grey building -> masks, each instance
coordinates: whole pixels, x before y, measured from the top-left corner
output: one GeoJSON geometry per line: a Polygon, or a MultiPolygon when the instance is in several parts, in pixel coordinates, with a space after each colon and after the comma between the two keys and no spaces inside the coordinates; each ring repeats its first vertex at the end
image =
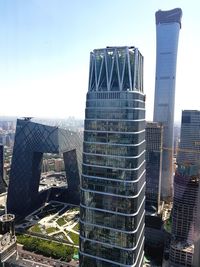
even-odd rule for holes
{"type": "MultiPolygon", "coordinates": [[[[162,159],[163,132],[163,128],[160,123],[152,122],[147,122],[145,131],[146,149],[146,181],[145,204],[145,211],[146,209],[145,218],[145,248],[149,256],[155,253],[156,250],[157,264],[162,261],[160,259],[163,252],[164,242],[164,237],[162,229],[163,228],[163,224],[161,216],[161,208],[162,206],[160,202],[161,179],[162,159]]],[[[155,259],[155,255],[153,258],[155,259]]]]}
{"type": "Polygon", "coordinates": [[[16,258],[17,256],[17,245],[14,226],[14,222],[15,216],[12,214],[5,214],[1,216],[0,217],[0,266],[5,266],[5,261],[6,263],[8,259],[12,257],[16,258]]]}
{"type": "MultiPolygon", "coordinates": [[[[196,223],[196,225],[194,235],[194,250],[193,261],[193,265],[191,266],[195,267],[199,267],[200,265],[200,212],[197,212],[196,223]]],[[[198,188],[197,205],[197,211],[199,211],[200,209],[200,188],[198,188]]]]}
{"type": "Polygon", "coordinates": [[[1,143],[0,145],[0,194],[5,192],[6,190],[6,186],[4,178],[4,147],[1,143]]]}
{"type": "Polygon", "coordinates": [[[97,49],[90,53],[90,62],[89,85],[86,102],[84,134],[83,157],[81,188],[80,221],[80,267],[121,266],[142,266],[143,260],[144,229],[145,183],[145,96],[143,90],[143,58],[137,48],[131,47],[108,47],[104,49],[97,49]]]}
{"type": "Polygon", "coordinates": [[[198,194],[199,188],[200,166],[200,111],[192,110],[184,110],[182,113],[181,134],[177,160],[177,168],[174,179],[174,197],[173,202],[172,225],[172,239],[170,247],[170,266],[192,266],[192,262],[194,250],[194,242],[199,236],[199,232],[197,231],[199,223],[197,220],[197,216],[198,194]]]}
{"type": "Polygon", "coordinates": [[[154,112],[154,116],[153,120],[156,122],[161,122],[164,128],[163,139],[163,158],[162,165],[161,188],[161,195],[163,199],[167,199],[172,197],[172,188],[173,166],[173,153],[174,135],[173,131],[174,123],[174,114],[175,92],[176,71],[177,53],[178,46],[179,32],[181,27],[181,23],[182,11],[179,7],[168,11],[162,11],[160,10],[156,12],[156,66],[155,89],[154,112]]]}
{"type": "Polygon", "coordinates": [[[148,122],[146,125],[146,180],[146,211],[148,211],[151,213],[157,213],[159,210],[160,201],[161,179],[162,157],[163,134],[163,128],[161,124],[153,122],[148,122]]]}
{"type": "Polygon", "coordinates": [[[23,216],[36,206],[40,204],[39,202],[42,201],[41,196],[38,191],[41,173],[43,153],[63,153],[63,156],[65,164],[66,175],[68,178],[68,188],[66,194],[68,197],[68,201],[72,203],[79,204],[80,198],[80,194],[79,189],[80,179],[79,175],[81,170],[82,142],[80,135],[74,132],[63,130],[56,127],[39,124],[26,119],[27,120],[17,120],[15,139],[11,168],[9,185],[8,189],[7,204],[8,211],[13,214],[23,216]]]}

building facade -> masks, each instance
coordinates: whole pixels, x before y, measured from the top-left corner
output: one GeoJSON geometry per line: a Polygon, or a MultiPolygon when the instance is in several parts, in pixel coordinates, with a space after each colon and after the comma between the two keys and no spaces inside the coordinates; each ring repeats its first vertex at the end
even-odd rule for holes
{"type": "Polygon", "coordinates": [[[108,48],[95,50],[91,53],[90,64],[89,85],[86,102],[85,119],[81,189],[80,220],[80,267],[134,266],[138,267],[142,266],[143,258],[144,231],[145,181],[145,96],[143,92],[143,58],[138,49],[131,47],[106,47],[108,48]]]}
{"type": "Polygon", "coordinates": [[[164,128],[163,139],[163,158],[162,165],[161,188],[161,195],[163,199],[167,199],[172,197],[172,188],[173,166],[173,148],[174,140],[173,142],[174,113],[175,91],[176,71],[177,53],[178,45],[179,33],[181,26],[182,9],[177,8],[172,10],[166,11],[162,11],[160,10],[156,12],[156,68],[155,89],[154,112],[154,116],[153,120],[156,122],[161,122],[164,128]]]}
{"type": "Polygon", "coordinates": [[[161,124],[153,122],[148,122],[146,125],[146,160],[146,211],[157,213],[159,210],[160,201],[161,179],[162,157],[163,132],[163,128],[161,124]]]}
{"type": "Polygon", "coordinates": [[[1,216],[0,217],[0,266],[6,266],[4,265],[7,260],[13,256],[15,259],[17,256],[17,241],[15,233],[14,225],[14,221],[15,217],[13,214],[5,214],[1,216]]]}
{"type": "MultiPolygon", "coordinates": [[[[196,223],[195,231],[194,236],[194,248],[193,263],[192,267],[199,267],[200,265],[200,212],[197,212],[196,223]]],[[[197,205],[197,211],[199,211],[200,209],[200,186],[198,189],[198,193],[197,200],[198,198],[197,205]]]]}
{"type": "Polygon", "coordinates": [[[0,194],[5,192],[6,190],[6,186],[4,178],[4,147],[1,143],[0,145],[0,194]]]}
{"type": "Polygon", "coordinates": [[[182,112],[181,134],[177,160],[177,168],[174,179],[174,198],[173,202],[172,225],[172,239],[170,249],[170,266],[184,266],[191,267],[192,263],[194,251],[194,241],[199,235],[197,228],[199,222],[197,222],[197,212],[200,170],[200,111],[192,110],[186,110],[182,112]]]}
{"type": "Polygon", "coordinates": [[[69,197],[68,201],[75,204],[79,204],[80,200],[80,190],[79,192],[80,178],[82,149],[82,141],[81,137],[78,133],[61,129],[57,127],[49,126],[36,123],[29,120],[17,120],[17,124],[16,131],[11,168],[9,185],[8,189],[7,206],[9,212],[14,214],[17,216],[23,216],[29,212],[37,203],[39,200],[39,194],[38,190],[40,181],[42,166],[43,153],[63,153],[63,157],[65,165],[66,178],[68,176],[68,189],[66,193],[69,197]]]}

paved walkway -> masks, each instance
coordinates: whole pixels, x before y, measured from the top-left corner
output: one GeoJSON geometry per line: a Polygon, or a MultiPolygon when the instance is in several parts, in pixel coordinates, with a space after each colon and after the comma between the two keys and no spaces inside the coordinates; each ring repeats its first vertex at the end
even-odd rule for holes
{"type": "MultiPolygon", "coordinates": [[[[75,234],[79,235],[79,232],[77,230],[73,230],[74,227],[79,223],[79,219],[75,216],[79,214],[79,210],[75,210],[71,211],[70,206],[72,210],[74,207],[78,207],[67,203],[57,202],[65,205],[58,211],[54,214],[51,214],[39,220],[37,218],[37,211],[40,212],[41,208],[26,217],[26,220],[29,220],[29,222],[23,224],[18,226],[25,227],[30,227],[34,225],[39,224],[43,235],[52,236],[57,236],[60,234],[65,236],[65,238],[70,242],[68,243],[74,244],[73,240],[72,240],[68,234],[71,232],[75,234]],[[60,225],[56,222],[59,218],[63,218],[66,220],[66,224],[60,225]],[[50,228],[51,227],[56,228],[58,229],[50,233],[46,233],[46,229],[50,228]],[[60,216],[59,214],[64,210],[65,210],[68,206],[69,208],[65,213],[64,213],[60,216]]],[[[79,247],[76,244],[75,247],[79,247]]],[[[56,202],[57,201],[53,201],[53,203],[56,202]]]]}

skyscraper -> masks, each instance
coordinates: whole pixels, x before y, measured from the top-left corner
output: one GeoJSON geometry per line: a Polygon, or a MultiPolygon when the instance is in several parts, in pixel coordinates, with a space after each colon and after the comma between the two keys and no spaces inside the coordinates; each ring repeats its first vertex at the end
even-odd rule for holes
{"type": "Polygon", "coordinates": [[[170,247],[170,266],[185,266],[189,267],[192,266],[192,261],[194,250],[194,241],[197,234],[197,226],[196,222],[197,216],[197,211],[200,170],[200,111],[192,110],[186,110],[182,112],[181,137],[177,160],[177,168],[174,179],[174,199],[173,203],[172,226],[172,239],[170,247]]]}
{"type": "Polygon", "coordinates": [[[66,172],[68,187],[66,194],[70,203],[79,204],[80,198],[80,190],[79,192],[82,148],[82,140],[78,133],[63,129],[53,126],[49,126],[33,122],[28,119],[22,120],[18,119],[17,122],[14,147],[13,152],[10,176],[7,200],[7,204],[8,212],[15,214],[15,216],[24,216],[41,203],[40,198],[42,198],[42,193],[38,192],[41,174],[43,153],[63,153],[63,157],[65,164],[65,170],[66,172]]]}
{"type": "Polygon", "coordinates": [[[84,136],[83,159],[81,188],[80,221],[80,267],[142,266],[143,256],[144,232],[145,155],[145,96],[143,92],[143,58],[137,48],[131,47],[108,47],[105,49],[98,49],[91,52],[90,62],[89,85],[86,102],[84,136]]]}
{"type": "MultiPolygon", "coordinates": [[[[199,267],[200,265],[200,212],[197,212],[196,223],[195,231],[194,236],[195,234],[194,241],[194,248],[193,265],[191,266],[195,267],[199,267]]],[[[200,209],[200,186],[198,189],[198,194],[197,199],[198,197],[197,206],[197,211],[199,211],[200,209]]]]}
{"type": "Polygon", "coordinates": [[[4,178],[4,147],[1,143],[0,146],[0,194],[6,191],[6,188],[4,178]]]}
{"type": "Polygon", "coordinates": [[[163,133],[163,126],[158,123],[148,122],[146,125],[146,180],[146,211],[153,212],[158,212],[159,208],[160,200],[161,178],[162,156],[163,133]]]}
{"type": "Polygon", "coordinates": [[[156,52],[156,71],[155,90],[154,113],[154,121],[162,123],[164,127],[163,140],[163,162],[162,166],[161,187],[161,195],[163,199],[167,199],[167,198],[172,196],[172,187],[173,165],[173,138],[174,116],[175,89],[176,71],[177,52],[179,35],[179,31],[181,27],[182,10],[179,8],[167,11],[162,11],[160,10],[156,12],[156,43],[157,47],[156,52]]]}

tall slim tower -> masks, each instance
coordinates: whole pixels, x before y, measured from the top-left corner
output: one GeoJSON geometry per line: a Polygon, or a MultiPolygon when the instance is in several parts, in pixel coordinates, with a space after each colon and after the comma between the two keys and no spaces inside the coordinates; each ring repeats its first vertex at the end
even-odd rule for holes
{"type": "Polygon", "coordinates": [[[177,52],[179,35],[179,31],[181,27],[182,10],[179,8],[167,11],[160,11],[160,10],[156,12],[156,39],[157,43],[156,56],[156,71],[155,90],[154,113],[154,121],[162,123],[164,127],[163,142],[163,160],[162,165],[161,188],[161,195],[163,199],[167,199],[168,197],[172,197],[172,188],[173,166],[173,139],[174,113],[175,91],[176,70],[177,52]]]}
{"type": "Polygon", "coordinates": [[[194,250],[194,242],[199,235],[198,228],[199,230],[199,220],[197,223],[197,214],[198,196],[200,173],[200,111],[192,110],[185,110],[182,112],[181,137],[177,160],[177,167],[174,179],[174,197],[173,202],[172,225],[172,239],[170,247],[170,266],[185,266],[192,267],[192,262],[194,250]]]}
{"type": "Polygon", "coordinates": [[[145,179],[145,96],[143,92],[143,58],[138,49],[131,47],[108,47],[105,49],[99,49],[92,51],[90,59],[90,64],[89,85],[86,103],[83,157],[82,179],[81,183],[80,226],[80,267],[86,267],[134,266],[141,267],[143,260],[144,229],[145,179]]]}

